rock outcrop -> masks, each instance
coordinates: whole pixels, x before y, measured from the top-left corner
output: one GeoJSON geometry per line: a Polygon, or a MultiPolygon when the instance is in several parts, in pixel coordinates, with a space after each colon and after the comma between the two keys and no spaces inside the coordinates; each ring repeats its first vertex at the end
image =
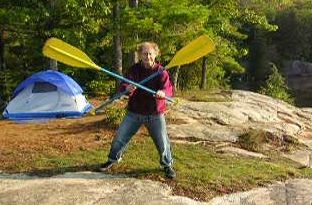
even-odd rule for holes
{"type": "Polygon", "coordinates": [[[85,172],[78,172],[74,173],[67,173],[63,175],[47,178],[32,177],[24,175],[0,175],[0,204],[3,205],[86,205],[146,205],[201,205],[206,203],[194,201],[186,197],[172,196],[170,188],[164,184],[147,180],[142,180],[131,178],[126,178],[123,176],[112,176],[99,173],[85,172]]]}
{"type": "Polygon", "coordinates": [[[305,111],[290,105],[282,101],[271,98],[267,96],[251,92],[235,90],[233,91],[223,92],[219,94],[227,100],[219,102],[196,102],[183,100],[181,99],[177,105],[172,107],[171,111],[172,113],[173,123],[168,125],[169,134],[173,138],[194,138],[211,141],[225,141],[236,142],[240,135],[251,129],[258,129],[273,133],[276,135],[286,135],[302,139],[308,136],[312,136],[311,124],[310,120],[312,116],[310,112],[305,111]]]}
{"type": "MultiPolygon", "coordinates": [[[[210,102],[194,102],[181,99],[177,105],[172,107],[170,116],[171,120],[168,126],[168,130],[169,134],[172,139],[181,140],[204,141],[221,143],[222,142],[229,142],[233,143],[237,142],[239,136],[251,130],[262,130],[271,134],[277,138],[293,138],[301,143],[306,147],[302,150],[297,150],[292,153],[285,154],[284,156],[293,160],[299,163],[304,167],[312,167],[312,113],[309,108],[301,109],[290,105],[282,101],[263,95],[247,91],[235,90],[216,94],[224,101],[210,102]]],[[[227,148],[232,152],[234,149],[227,148]]]]}
{"type": "Polygon", "coordinates": [[[26,205],[90,205],[100,205],[104,204],[115,205],[123,205],[127,204],[138,205],[311,205],[312,201],[312,180],[304,179],[299,179],[289,180],[284,183],[278,182],[265,188],[257,188],[249,191],[221,196],[215,198],[208,202],[200,202],[184,197],[171,195],[171,189],[162,183],[123,177],[125,176],[112,176],[99,173],[83,172],[77,172],[75,173],[67,173],[63,175],[47,178],[32,177],[24,175],[10,175],[0,174],[0,205],[17,205],[21,204],[26,205]]]}
{"type": "Polygon", "coordinates": [[[215,198],[208,203],[208,205],[311,205],[312,201],[312,180],[304,179],[296,179],[292,180],[289,180],[284,183],[279,182],[270,186],[266,188],[259,188],[246,192],[239,193],[227,195],[220,197],[215,198]]]}

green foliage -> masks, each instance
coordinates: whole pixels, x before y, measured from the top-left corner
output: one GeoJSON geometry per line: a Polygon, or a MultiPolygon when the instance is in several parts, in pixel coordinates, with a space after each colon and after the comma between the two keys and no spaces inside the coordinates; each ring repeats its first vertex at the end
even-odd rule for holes
{"type": "Polygon", "coordinates": [[[5,71],[0,71],[0,84],[1,82],[0,89],[0,97],[1,97],[3,101],[7,101],[8,102],[12,96],[13,92],[18,84],[24,79],[16,73],[5,71]]]}
{"type": "Polygon", "coordinates": [[[196,4],[189,0],[176,1],[164,0],[154,0],[147,3],[142,2],[137,10],[129,7],[125,8],[122,14],[122,28],[123,36],[129,40],[124,43],[124,48],[126,52],[131,52],[136,48],[136,44],[143,41],[154,41],[159,43],[162,51],[162,61],[168,61],[177,50],[194,38],[205,31],[205,23],[209,18],[209,10],[202,5],[196,4]]]}
{"type": "MultiPolygon", "coordinates": [[[[233,69],[232,65],[226,64],[226,62],[218,62],[216,58],[218,57],[214,56],[208,56],[208,66],[206,78],[207,78],[206,87],[207,90],[212,90],[222,88],[228,88],[229,80],[227,76],[227,72],[231,73],[236,71],[233,69]],[[229,70],[225,69],[225,66],[230,66],[226,68],[229,70]]],[[[201,77],[202,76],[198,74],[202,72],[202,62],[200,61],[196,61],[198,62],[192,64],[181,67],[179,75],[178,84],[179,89],[184,90],[182,91],[197,89],[199,88],[201,77]]],[[[237,65],[239,69],[243,69],[241,66],[237,65]]]]}
{"type": "Polygon", "coordinates": [[[256,89],[259,89],[260,84],[264,81],[268,73],[270,68],[269,63],[269,58],[267,50],[268,50],[268,37],[269,33],[266,31],[260,28],[251,26],[252,32],[251,31],[249,42],[250,40],[250,52],[248,57],[249,61],[248,73],[251,77],[253,85],[256,89]]]}
{"type": "Polygon", "coordinates": [[[306,42],[311,42],[312,36],[312,26],[311,22],[312,18],[312,3],[309,1],[305,1],[301,2],[297,1],[293,6],[283,10],[276,15],[275,20],[276,23],[279,27],[279,31],[272,37],[275,43],[278,51],[283,59],[287,60],[290,59],[298,59],[307,61],[311,61],[312,55],[312,49],[309,43],[306,42]]]}
{"type": "Polygon", "coordinates": [[[295,103],[292,97],[289,92],[289,90],[282,75],[279,73],[275,65],[273,63],[272,69],[272,73],[266,81],[265,85],[262,87],[261,87],[259,92],[262,94],[268,95],[275,98],[282,100],[291,104],[295,103]]]}
{"type": "MultiPolygon", "coordinates": [[[[52,36],[60,38],[80,48],[86,47],[88,41],[92,35],[99,32],[109,13],[109,3],[106,1],[80,0],[68,0],[64,1],[54,0],[48,2],[28,0],[26,1],[9,1],[5,0],[5,3],[1,2],[0,13],[0,32],[5,31],[7,36],[4,42],[4,50],[6,67],[5,71],[7,75],[12,76],[13,84],[7,80],[2,82],[10,84],[2,86],[10,89],[17,86],[21,81],[35,72],[48,69],[48,60],[43,57],[42,52],[43,45],[46,39],[52,36]]],[[[75,79],[81,82],[86,75],[75,79]]],[[[93,48],[87,46],[88,50],[93,50],[93,48]]],[[[86,52],[92,56],[93,52],[86,52]]],[[[61,64],[58,67],[63,68],[61,64]]],[[[7,91],[11,93],[11,89],[7,91]]]]}
{"type": "Polygon", "coordinates": [[[123,108],[115,107],[110,107],[106,109],[104,113],[105,113],[106,117],[105,119],[106,123],[110,125],[110,126],[117,127],[121,123],[127,112],[127,110],[123,108]]]}
{"type": "Polygon", "coordinates": [[[110,81],[97,80],[93,80],[88,82],[87,81],[86,88],[87,92],[89,95],[96,96],[108,96],[114,93],[115,91],[115,81],[110,80],[110,81]]]}
{"type": "MultiPolygon", "coordinates": [[[[4,110],[6,106],[5,100],[4,102],[1,98],[0,96],[0,112],[2,113],[4,110]]],[[[0,120],[4,118],[3,115],[0,115],[0,120]]]]}
{"type": "Polygon", "coordinates": [[[226,57],[228,58],[224,58],[223,63],[224,69],[229,73],[243,73],[245,72],[245,68],[237,62],[234,58],[230,57],[226,57]]]}
{"type": "MultiPolygon", "coordinates": [[[[178,50],[203,33],[207,34],[214,40],[217,50],[210,55],[207,79],[209,89],[228,85],[230,76],[234,73],[242,73],[245,69],[241,62],[248,53],[247,47],[243,42],[248,36],[246,30],[242,29],[246,24],[259,26],[267,31],[276,28],[268,22],[263,12],[257,6],[253,7],[253,3],[260,4],[256,1],[251,3],[233,0],[207,1],[198,0],[194,1],[188,0],[173,1],[167,0],[145,0],[139,1],[139,8],[131,8],[128,1],[118,1],[121,6],[121,21],[115,21],[111,18],[112,6],[117,1],[71,0],[60,1],[56,0],[47,2],[30,0],[24,1],[19,0],[15,1],[4,0],[3,5],[0,9],[0,28],[9,32],[9,37],[6,41],[6,59],[8,71],[14,74],[18,70],[23,71],[21,77],[29,76],[33,73],[48,68],[48,60],[43,58],[41,50],[46,39],[52,36],[60,38],[84,51],[99,65],[112,66],[112,38],[118,32],[117,28],[121,28],[121,34],[124,54],[123,68],[127,68],[133,62],[127,57],[136,47],[137,43],[144,41],[154,41],[158,43],[162,52],[159,60],[165,65],[178,50]]],[[[65,72],[69,72],[74,79],[91,91],[105,93],[108,88],[98,78],[86,71],[70,69],[59,63],[59,69],[65,72]]],[[[182,71],[179,79],[182,89],[192,89],[199,86],[201,75],[201,62],[191,71],[182,71]]]]}

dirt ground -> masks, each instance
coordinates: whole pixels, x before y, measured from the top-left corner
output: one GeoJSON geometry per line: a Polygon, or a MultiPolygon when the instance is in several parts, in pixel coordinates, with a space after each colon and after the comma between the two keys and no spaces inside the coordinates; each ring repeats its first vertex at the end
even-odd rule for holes
{"type": "MultiPolygon", "coordinates": [[[[112,138],[114,135],[116,128],[106,126],[104,115],[97,115],[95,116],[88,116],[76,119],[60,119],[37,123],[19,123],[7,120],[0,120],[0,170],[7,172],[13,171],[16,164],[23,161],[31,161],[33,157],[39,154],[55,155],[72,153],[81,150],[89,150],[103,147],[104,143],[110,143],[112,138]]],[[[100,102],[91,102],[96,105],[100,102]]]]}
{"type": "Polygon", "coordinates": [[[19,160],[27,161],[29,160],[38,153],[51,154],[66,154],[80,150],[85,150],[99,148],[105,143],[109,143],[114,134],[115,130],[106,126],[103,115],[101,116],[95,116],[85,117],[78,119],[60,119],[46,122],[41,124],[39,123],[22,124],[5,120],[0,120],[0,127],[1,131],[0,138],[0,170],[5,170],[9,171],[19,160]],[[16,157],[14,159],[9,159],[10,155],[16,157]],[[16,156],[21,156],[17,159],[16,156]]]}

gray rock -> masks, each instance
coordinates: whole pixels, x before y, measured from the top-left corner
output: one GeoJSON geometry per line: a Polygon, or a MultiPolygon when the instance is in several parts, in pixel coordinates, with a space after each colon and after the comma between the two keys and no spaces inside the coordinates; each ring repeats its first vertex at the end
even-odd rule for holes
{"type": "Polygon", "coordinates": [[[63,175],[47,178],[31,177],[23,174],[17,175],[0,174],[0,204],[4,205],[98,205],[102,204],[117,205],[131,204],[134,205],[230,205],[311,205],[312,199],[312,180],[306,179],[297,179],[289,180],[284,183],[278,182],[265,188],[258,188],[245,192],[230,194],[215,198],[208,202],[201,202],[195,201],[186,197],[176,196],[172,196],[170,188],[164,184],[147,180],[141,180],[130,178],[126,178],[123,176],[112,176],[99,173],[85,172],[79,172],[75,173],[67,173],[63,175]]]}
{"type": "Polygon", "coordinates": [[[136,179],[112,176],[99,173],[85,172],[79,172],[77,173],[68,173],[54,177],[46,178],[31,177],[24,175],[8,175],[4,174],[0,175],[0,204],[3,205],[86,205],[100,205],[104,204],[115,205],[123,205],[127,204],[138,205],[200,205],[205,203],[195,201],[186,197],[174,196],[171,195],[171,189],[166,185],[161,183],[148,180],[140,180],[136,179]]]}
{"type": "Polygon", "coordinates": [[[172,107],[168,117],[174,118],[173,123],[168,123],[168,132],[172,140],[178,139],[181,140],[204,141],[216,143],[219,142],[229,142],[233,143],[237,142],[239,136],[253,129],[262,130],[270,133],[278,139],[283,139],[285,136],[296,139],[307,147],[305,157],[301,159],[294,154],[285,156],[305,166],[312,167],[311,163],[307,159],[312,151],[312,140],[310,139],[312,135],[312,109],[307,108],[301,109],[279,100],[260,94],[247,91],[235,90],[218,93],[228,100],[215,102],[194,102],[180,99],[178,104],[172,107]]]}
{"type": "Polygon", "coordinates": [[[284,183],[279,182],[270,186],[266,188],[260,188],[254,189],[250,191],[239,193],[232,194],[219,197],[212,199],[207,205],[311,205],[312,201],[312,180],[304,179],[294,179],[287,181],[284,183]]]}
{"type": "Polygon", "coordinates": [[[284,156],[285,157],[299,163],[303,167],[312,167],[312,152],[309,150],[297,150],[290,153],[285,153],[284,156]]]}
{"type": "Polygon", "coordinates": [[[230,101],[220,102],[193,102],[180,99],[178,105],[172,107],[170,112],[172,117],[179,123],[172,123],[168,125],[168,129],[169,135],[173,138],[197,138],[201,140],[216,141],[224,141],[233,142],[237,141],[237,137],[242,134],[251,129],[258,129],[273,133],[280,136],[285,135],[291,136],[299,139],[304,135],[305,131],[311,128],[310,120],[312,116],[311,112],[307,112],[276,99],[263,95],[247,91],[234,90],[224,93],[230,101]]]}
{"type": "Polygon", "coordinates": [[[268,157],[260,153],[251,152],[246,150],[234,147],[222,147],[218,149],[217,148],[216,152],[237,156],[247,157],[262,158],[266,158],[268,157]]]}

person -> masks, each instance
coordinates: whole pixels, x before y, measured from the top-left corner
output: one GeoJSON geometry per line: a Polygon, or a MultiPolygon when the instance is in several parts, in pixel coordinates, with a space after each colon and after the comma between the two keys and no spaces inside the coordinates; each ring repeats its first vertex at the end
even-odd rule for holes
{"type": "Polygon", "coordinates": [[[99,167],[99,171],[106,171],[110,168],[117,162],[119,162],[130,140],[136,133],[141,126],[145,125],[158,151],[160,158],[160,163],[164,170],[166,177],[172,179],[176,177],[176,174],[173,168],[173,160],[169,138],[167,132],[165,118],[164,114],[166,110],[166,101],[164,97],[167,96],[171,97],[173,94],[173,87],[168,72],[155,60],[159,53],[159,49],[157,44],[152,42],[144,42],[138,46],[139,62],[133,65],[129,70],[126,77],[134,82],[138,82],[146,78],[156,72],[163,70],[163,72],[143,85],[157,92],[155,96],[130,84],[122,83],[120,91],[128,90],[129,96],[127,114],[120,125],[112,142],[107,162],[103,164],[99,167]]]}

